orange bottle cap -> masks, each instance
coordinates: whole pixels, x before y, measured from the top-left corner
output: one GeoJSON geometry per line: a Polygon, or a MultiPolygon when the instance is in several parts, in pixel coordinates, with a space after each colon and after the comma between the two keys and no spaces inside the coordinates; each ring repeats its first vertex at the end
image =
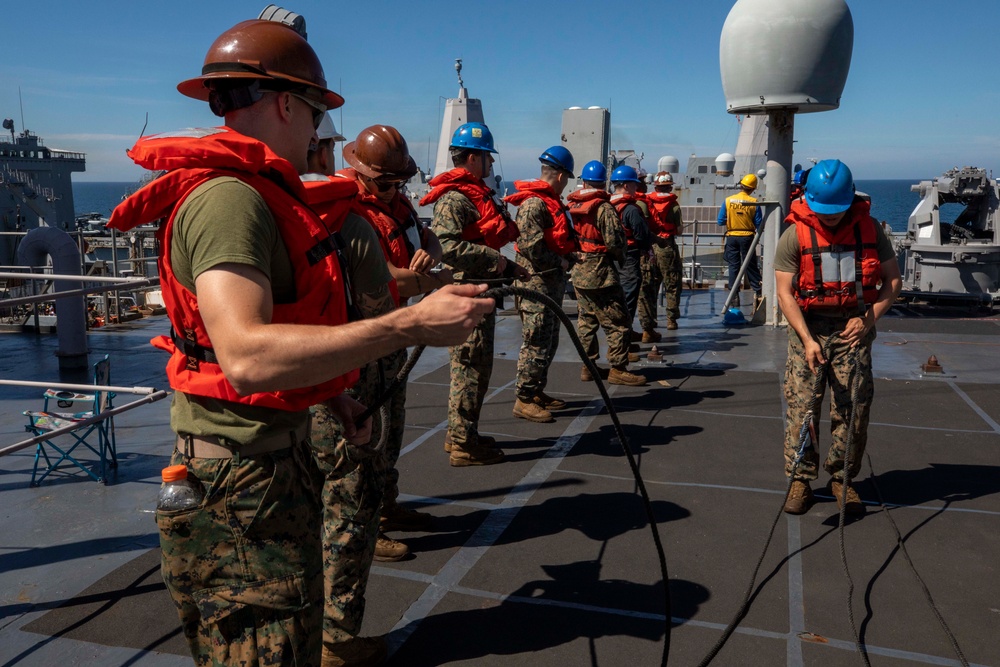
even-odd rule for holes
{"type": "Polygon", "coordinates": [[[175,465],[167,467],[162,470],[162,478],[163,482],[171,482],[186,479],[187,475],[187,469],[186,465],[175,465]]]}

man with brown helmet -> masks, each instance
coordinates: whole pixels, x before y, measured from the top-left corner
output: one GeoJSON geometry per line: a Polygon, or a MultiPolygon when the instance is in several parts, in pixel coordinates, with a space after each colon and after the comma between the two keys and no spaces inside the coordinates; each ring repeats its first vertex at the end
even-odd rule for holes
{"type": "Polygon", "coordinates": [[[128,154],[141,166],[167,172],[118,206],[110,224],[121,231],[164,218],[160,271],[165,303],[174,333],[153,342],[171,354],[166,371],[174,391],[170,422],[178,437],[171,463],[184,465],[203,498],[194,508],[157,512],[164,581],[178,609],[184,634],[197,664],[320,664],[322,587],[318,502],[313,491],[318,478],[310,453],[308,406],[327,401],[345,423],[345,435],[361,447],[370,437],[370,423],[353,425],[363,406],[341,395],[358,365],[410,344],[448,345],[463,340],[494,304],[474,297],[483,286],[450,287],[410,308],[372,320],[347,323],[347,298],[331,232],[305,204],[299,173],[306,171],[308,148],[324,111],[344,103],[328,86],[316,53],[296,31],[273,21],[242,21],[216,39],[207,54],[201,76],[179,83],[181,94],[207,102],[226,126],[142,138],[128,154]]]}

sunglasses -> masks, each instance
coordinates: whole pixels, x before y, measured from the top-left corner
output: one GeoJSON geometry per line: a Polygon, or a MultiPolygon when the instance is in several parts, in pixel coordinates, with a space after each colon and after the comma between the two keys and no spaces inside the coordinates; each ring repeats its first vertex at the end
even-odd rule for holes
{"type": "Polygon", "coordinates": [[[386,192],[394,188],[398,190],[402,189],[407,181],[403,180],[381,180],[368,178],[367,180],[375,185],[379,192],[386,192]]]}
{"type": "Polygon", "coordinates": [[[322,121],[327,109],[325,105],[315,101],[303,95],[291,91],[290,94],[310,106],[312,110],[313,120],[313,128],[317,130],[322,121]]]}

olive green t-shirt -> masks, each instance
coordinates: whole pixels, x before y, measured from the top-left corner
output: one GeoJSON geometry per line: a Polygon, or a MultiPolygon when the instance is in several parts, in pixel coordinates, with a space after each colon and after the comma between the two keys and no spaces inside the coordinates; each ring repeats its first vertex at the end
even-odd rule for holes
{"type": "MultiPolygon", "coordinates": [[[[271,280],[274,303],[288,302],[294,298],[294,279],[291,262],[271,212],[258,192],[242,181],[228,176],[208,181],[194,190],[181,206],[174,221],[171,242],[171,266],[179,282],[191,291],[195,291],[195,280],[202,273],[224,263],[246,264],[259,269],[271,280]]],[[[308,417],[308,411],[289,412],[175,392],[171,409],[171,426],[176,433],[200,436],[214,436],[233,444],[247,444],[262,436],[294,429],[302,425],[308,417]]]]}

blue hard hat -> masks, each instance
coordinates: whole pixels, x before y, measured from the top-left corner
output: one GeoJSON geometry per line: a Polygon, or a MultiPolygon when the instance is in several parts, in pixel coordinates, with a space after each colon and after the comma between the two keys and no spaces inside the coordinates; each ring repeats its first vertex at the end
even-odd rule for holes
{"type": "Polygon", "coordinates": [[[622,165],[614,169],[611,176],[611,183],[631,182],[638,183],[640,182],[636,171],[633,167],[626,165],[622,165]]]}
{"type": "Polygon", "coordinates": [[[450,145],[451,148],[457,148],[479,150],[487,151],[491,153],[498,153],[495,149],[492,134],[486,125],[476,122],[470,122],[462,125],[458,128],[453,135],[450,145]]]}
{"type": "Polygon", "coordinates": [[[853,177],[849,168],[839,160],[823,160],[810,170],[806,185],[806,203],[812,211],[819,214],[828,215],[840,213],[847,210],[853,202],[855,190],[853,177]]]}
{"type": "Polygon", "coordinates": [[[794,174],[792,182],[794,185],[803,186],[805,182],[807,174],[806,170],[799,169],[794,174]]]}
{"type": "Polygon", "coordinates": [[[538,158],[541,163],[560,169],[575,175],[574,172],[574,160],[572,155],[569,150],[560,145],[556,145],[545,150],[538,158]]]}
{"type": "Polygon", "coordinates": [[[584,181],[595,182],[604,182],[607,176],[607,172],[604,164],[596,160],[592,160],[584,165],[581,175],[581,179],[584,181]]]}

